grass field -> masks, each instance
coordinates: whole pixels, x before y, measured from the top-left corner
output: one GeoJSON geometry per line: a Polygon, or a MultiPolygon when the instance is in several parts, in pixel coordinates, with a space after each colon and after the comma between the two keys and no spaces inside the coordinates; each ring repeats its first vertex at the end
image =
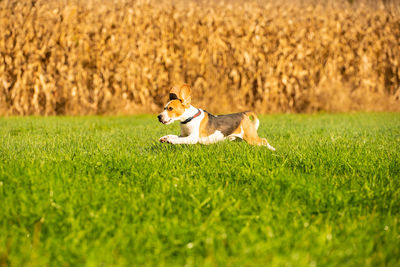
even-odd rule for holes
{"type": "Polygon", "coordinates": [[[266,137],[278,151],[272,152],[264,148],[252,147],[242,142],[224,142],[213,145],[174,146],[157,142],[158,138],[166,134],[178,133],[179,125],[163,126],[152,116],[112,117],[52,117],[0,118],[0,266],[8,266],[155,266],[163,265],[196,266],[349,266],[400,266],[400,113],[367,114],[272,115],[261,117],[260,135],[266,137]]]}

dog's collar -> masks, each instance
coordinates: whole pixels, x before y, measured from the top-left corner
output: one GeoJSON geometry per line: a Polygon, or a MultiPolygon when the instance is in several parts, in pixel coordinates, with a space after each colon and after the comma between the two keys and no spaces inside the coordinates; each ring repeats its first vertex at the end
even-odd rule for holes
{"type": "Polygon", "coordinates": [[[186,124],[188,123],[195,118],[201,115],[201,112],[198,108],[198,113],[197,113],[193,116],[189,117],[189,118],[182,122],[180,123],[182,124],[186,124]]]}

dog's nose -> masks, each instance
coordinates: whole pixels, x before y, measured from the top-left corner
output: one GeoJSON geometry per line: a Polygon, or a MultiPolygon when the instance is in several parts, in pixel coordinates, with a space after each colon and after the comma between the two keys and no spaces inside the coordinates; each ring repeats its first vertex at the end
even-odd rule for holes
{"type": "Polygon", "coordinates": [[[161,117],[162,119],[161,115],[158,115],[157,117],[160,122],[161,122],[161,117]]]}

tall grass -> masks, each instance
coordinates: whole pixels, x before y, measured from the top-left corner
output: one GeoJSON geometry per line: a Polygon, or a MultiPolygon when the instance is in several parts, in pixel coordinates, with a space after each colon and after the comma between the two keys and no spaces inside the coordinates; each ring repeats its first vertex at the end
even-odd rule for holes
{"type": "Polygon", "coordinates": [[[398,110],[400,95],[400,15],[375,4],[374,10],[368,5],[337,1],[333,4],[315,4],[319,1],[307,1],[274,3],[267,1],[195,1],[167,3],[125,0],[117,1],[92,0],[88,1],[28,1],[2,0],[0,6],[0,115],[18,115],[89,114],[155,112],[164,101],[169,88],[173,83],[186,82],[193,86],[195,103],[214,112],[224,112],[240,109],[252,109],[258,112],[292,112],[366,110],[398,110]]]}

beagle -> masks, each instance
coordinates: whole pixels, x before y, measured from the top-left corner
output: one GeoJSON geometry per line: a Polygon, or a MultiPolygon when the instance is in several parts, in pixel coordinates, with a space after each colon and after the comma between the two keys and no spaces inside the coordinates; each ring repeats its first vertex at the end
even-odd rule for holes
{"type": "Polygon", "coordinates": [[[257,133],[259,125],[259,121],[255,113],[249,111],[225,115],[215,116],[204,110],[196,108],[191,105],[191,90],[189,85],[184,84],[180,87],[173,87],[170,92],[169,97],[169,102],[165,105],[164,109],[158,116],[158,120],[162,123],[168,125],[175,121],[180,121],[181,128],[181,132],[180,136],[174,135],[167,135],[160,138],[158,141],[175,144],[211,144],[225,139],[234,140],[238,138],[243,139],[248,143],[252,145],[266,146],[271,150],[275,151],[275,148],[271,146],[265,138],[260,138],[257,133]]]}

